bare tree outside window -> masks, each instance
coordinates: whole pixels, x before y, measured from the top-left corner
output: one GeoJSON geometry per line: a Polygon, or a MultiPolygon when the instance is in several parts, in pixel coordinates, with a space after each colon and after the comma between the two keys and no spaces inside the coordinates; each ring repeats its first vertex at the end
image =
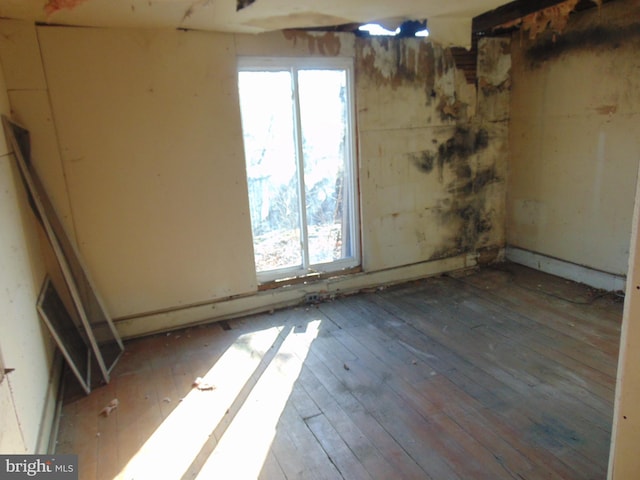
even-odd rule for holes
{"type": "Polygon", "coordinates": [[[355,198],[355,171],[352,150],[350,77],[350,65],[343,63],[310,67],[298,65],[294,58],[286,65],[265,64],[257,60],[244,59],[239,70],[239,86],[256,268],[259,278],[276,278],[322,270],[336,270],[357,264],[355,198]]]}

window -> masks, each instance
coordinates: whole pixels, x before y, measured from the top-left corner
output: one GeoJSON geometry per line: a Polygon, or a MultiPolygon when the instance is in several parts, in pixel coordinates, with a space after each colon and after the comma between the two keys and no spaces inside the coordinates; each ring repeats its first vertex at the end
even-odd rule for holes
{"type": "Polygon", "coordinates": [[[359,263],[357,227],[356,190],[353,143],[352,61],[345,59],[259,59],[242,58],[239,62],[239,88],[255,259],[258,281],[265,281],[353,267],[359,263]]]}

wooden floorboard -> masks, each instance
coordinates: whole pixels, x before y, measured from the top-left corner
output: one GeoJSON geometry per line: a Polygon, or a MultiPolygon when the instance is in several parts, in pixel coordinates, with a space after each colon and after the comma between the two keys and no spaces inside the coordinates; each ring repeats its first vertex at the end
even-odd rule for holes
{"type": "Polygon", "coordinates": [[[491,268],[421,280],[326,302],[158,335],[126,342],[126,352],[114,370],[111,382],[85,397],[68,377],[56,452],[79,454],[80,479],[149,478],[203,478],[215,472],[216,478],[238,478],[234,473],[245,472],[242,478],[335,480],[344,479],[601,479],[606,477],[622,309],[622,298],[507,262],[491,268]],[[98,414],[115,397],[121,404],[107,417],[98,414]],[[202,391],[192,386],[196,377],[203,377],[213,388],[202,391]]]}

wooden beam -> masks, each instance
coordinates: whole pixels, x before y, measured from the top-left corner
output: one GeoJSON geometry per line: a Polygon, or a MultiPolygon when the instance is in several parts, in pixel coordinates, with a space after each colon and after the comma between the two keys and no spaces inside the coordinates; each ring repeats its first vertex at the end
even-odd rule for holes
{"type": "MultiPolygon", "coordinates": [[[[498,26],[525,16],[538,11],[561,3],[566,0],[539,0],[535,1],[527,0],[516,0],[475,17],[472,22],[472,34],[487,34],[494,28],[498,26]]],[[[596,6],[595,0],[581,0],[575,10],[581,10],[596,6]]],[[[603,3],[608,0],[602,0],[603,3]]]]}

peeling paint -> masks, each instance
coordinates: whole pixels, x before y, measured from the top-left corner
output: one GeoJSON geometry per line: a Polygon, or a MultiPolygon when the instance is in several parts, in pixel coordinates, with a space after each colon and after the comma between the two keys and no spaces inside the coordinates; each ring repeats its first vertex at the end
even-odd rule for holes
{"type": "Polygon", "coordinates": [[[496,28],[510,28],[516,26],[521,26],[522,31],[529,32],[529,38],[533,40],[540,34],[550,28],[554,35],[562,33],[568,24],[569,15],[574,11],[579,0],[567,0],[558,4],[546,8],[496,27],[496,28]]]}
{"type": "Polygon", "coordinates": [[[511,61],[511,38],[485,38],[480,40],[478,44],[478,58],[477,81],[478,108],[476,122],[492,122],[505,121],[509,119],[511,112],[510,101],[512,59],[511,61]]]}
{"type": "Polygon", "coordinates": [[[522,22],[523,30],[529,32],[529,38],[534,39],[539,34],[550,28],[554,34],[562,33],[566,27],[568,23],[570,13],[574,11],[579,0],[567,0],[561,3],[544,9],[531,15],[524,17],[522,22]]]}
{"type": "Polygon", "coordinates": [[[421,39],[369,38],[357,38],[356,43],[356,73],[377,87],[389,86],[395,90],[403,86],[418,88],[424,91],[426,105],[435,105],[442,121],[467,122],[474,113],[475,103],[475,87],[467,85],[465,73],[457,69],[451,50],[421,39]]]}
{"type": "Polygon", "coordinates": [[[457,119],[466,120],[467,116],[467,109],[468,105],[458,100],[455,96],[451,97],[442,96],[436,109],[440,114],[441,120],[445,121],[451,119],[455,120],[457,119]]]}
{"type": "Polygon", "coordinates": [[[476,84],[468,84],[463,71],[457,68],[451,50],[425,40],[356,38],[356,71],[361,125],[364,129],[363,161],[368,163],[363,188],[372,195],[363,215],[371,219],[366,259],[372,267],[444,258],[486,247],[499,247],[504,244],[504,212],[498,201],[505,188],[504,173],[506,136],[508,116],[501,115],[504,108],[508,110],[511,70],[510,55],[510,39],[481,39],[478,50],[485,67],[486,85],[497,88],[495,96],[479,95],[476,84]]]}
{"type": "Polygon", "coordinates": [[[341,49],[341,44],[340,37],[331,32],[321,33],[308,32],[297,30],[284,30],[282,33],[286,39],[292,42],[295,48],[298,42],[307,42],[309,52],[312,56],[317,53],[327,56],[339,56],[341,49]]]}
{"type": "MultiPolygon", "coordinates": [[[[434,91],[436,75],[436,58],[441,56],[441,49],[435,47],[429,42],[409,39],[367,38],[357,38],[356,43],[356,55],[357,63],[356,67],[360,75],[368,77],[373,83],[379,86],[389,86],[396,88],[403,84],[410,84],[421,85],[424,89],[429,103],[435,95],[434,91]]],[[[440,72],[444,71],[445,67],[441,65],[440,72]]]]}
{"type": "Polygon", "coordinates": [[[496,85],[486,81],[487,80],[483,78],[478,78],[478,85],[485,95],[493,95],[501,93],[511,88],[511,84],[510,80],[507,80],[503,83],[496,85]]]}
{"type": "MultiPolygon", "coordinates": [[[[552,35],[552,40],[555,42],[558,35],[563,33],[568,24],[570,14],[574,11],[580,0],[568,0],[551,6],[525,16],[500,25],[495,27],[494,30],[516,27],[521,27],[523,32],[529,32],[529,39],[533,40],[546,31],[551,29],[552,35]]],[[[599,12],[602,6],[602,0],[590,0],[597,5],[599,12]]]]}
{"type": "Polygon", "coordinates": [[[507,39],[501,40],[501,48],[496,48],[491,44],[484,42],[480,42],[479,49],[477,73],[478,79],[478,86],[482,89],[485,94],[495,94],[510,88],[511,69],[512,65],[510,51],[510,41],[507,39]]]}

